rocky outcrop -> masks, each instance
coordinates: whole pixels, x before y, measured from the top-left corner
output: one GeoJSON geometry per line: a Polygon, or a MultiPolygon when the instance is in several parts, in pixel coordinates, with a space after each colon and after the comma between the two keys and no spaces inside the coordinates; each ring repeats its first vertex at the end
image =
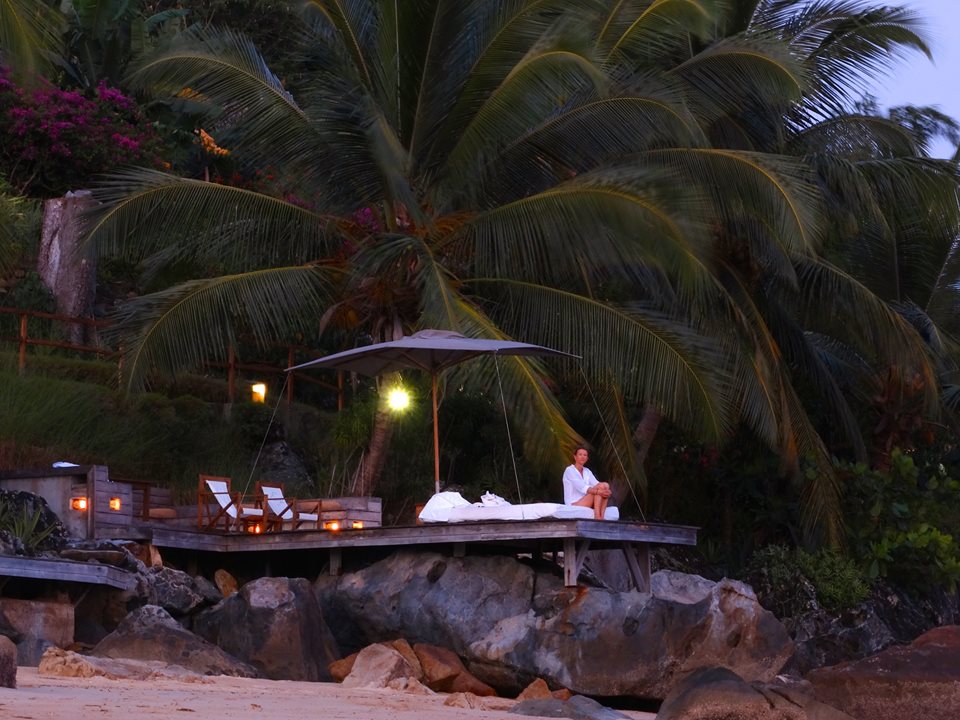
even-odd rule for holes
{"type": "Polygon", "coordinates": [[[16,688],[16,682],[18,661],[17,648],[12,640],[5,636],[0,635],[0,687],[11,688],[16,688]]]}
{"type": "Polygon", "coordinates": [[[337,645],[325,622],[309,582],[301,578],[261,578],[248,583],[213,607],[194,616],[193,629],[199,635],[234,656],[253,665],[267,678],[310,681],[329,680],[328,665],[340,655],[337,645]]]}
{"type": "Polygon", "coordinates": [[[892,647],[868,658],[812,671],[807,677],[818,699],[842,710],[859,720],[954,720],[960,716],[960,625],[937,628],[926,633],[907,646],[892,647]]]}
{"type": "Polygon", "coordinates": [[[808,689],[781,683],[747,683],[736,674],[724,668],[710,668],[696,671],[680,681],[663,702],[657,715],[657,720],[726,720],[733,718],[740,720],[851,720],[850,716],[816,700],[808,689]]]}
{"type": "Polygon", "coordinates": [[[117,628],[92,649],[91,655],[103,658],[153,661],[180,666],[194,672],[206,675],[228,675],[242,677],[257,677],[257,670],[221,649],[184,629],[163,609],[157,606],[148,605],[131,612],[117,628]]]}
{"type": "Polygon", "coordinates": [[[203,682],[208,681],[205,676],[182,667],[158,661],[149,661],[126,659],[109,659],[85,656],[58,648],[50,648],[44,653],[38,668],[38,675],[48,677],[75,677],[86,678],[98,676],[110,679],[134,679],[141,680],[170,679],[185,682],[203,682]]]}
{"type": "Polygon", "coordinates": [[[661,698],[681,679],[698,668],[718,666],[730,668],[748,680],[771,681],[790,656],[793,647],[782,624],[760,606],[749,587],[733,580],[713,583],[702,578],[665,571],[654,574],[651,593],[615,592],[584,587],[566,588],[554,577],[507,557],[450,558],[432,554],[400,552],[362,571],[345,575],[335,584],[325,580],[316,586],[324,608],[344,619],[338,626],[349,647],[351,634],[369,641],[399,636],[449,648],[466,661],[467,669],[484,682],[504,692],[517,693],[537,677],[580,694],[661,698]]]}

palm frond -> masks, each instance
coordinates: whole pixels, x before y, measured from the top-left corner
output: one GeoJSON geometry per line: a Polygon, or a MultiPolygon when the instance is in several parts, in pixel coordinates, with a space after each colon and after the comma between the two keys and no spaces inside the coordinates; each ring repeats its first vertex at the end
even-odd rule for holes
{"type": "Polygon", "coordinates": [[[817,252],[822,243],[821,233],[823,220],[820,195],[811,170],[796,159],[760,153],[704,148],[673,148],[642,153],[642,157],[650,163],[657,163],[670,168],[689,183],[701,184],[712,193],[720,218],[751,218],[767,230],[767,241],[777,244],[786,255],[807,255],[817,252]]]}
{"type": "Polygon", "coordinates": [[[597,37],[597,44],[606,64],[630,67],[643,62],[671,57],[678,50],[688,50],[691,35],[705,41],[715,27],[719,2],[715,0],[654,0],[650,2],[616,3],[614,7],[606,16],[597,37]]]}
{"type": "Polygon", "coordinates": [[[151,373],[173,374],[184,367],[198,368],[206,361],[224,357],[228,346],[235,343],[237,335],[242,331],[249,333],[264,347],[270,340],[281,340],[284,332],[304,328],[309,317],[319,317],[327,298],[328,289],[338,273],[321,266],[276,267],[277,268],[190,282],[130,301],[122,307],[111,330],[123,350],[123,384],[128,391],[139,390],[148,384],[151,373]]]}
{"type": "Polygon", "coordinates": [[[711,282],[703,257],[705,246],[704,229],[690,219],[704,216],[692,209],[705,207],[695,187],[683,188],[666,173],[635,167],[610,169],[584,174],[540,193],[495,207],[474,217],[467,226],[468,240],[477,275],[531,279],[557,285],[576,281],[569,273],[582,266],[630,276],[632,267],[647,263],[660,267],[683,280],[685,287],[696,292],[711,282]]]}
{"type": "Polygon", "coordinates": [[[821,259],[798,259],[798,271],[808,316],[829,330],[835,326],[842,326],[842,336],[864,356],[875,358],[882,368],[894,368],[899,372],[919,375],[924,384],[924,411],[936,417],[938,406],[935,373],[923,342],[917,332],[897,313],[853,277],[821,259]]]}
{"type": "Polygon", "coordinates": [[[716,441],[730,430],[730,417],[727,412],[727,380],[722,372],[726,364],[716,346],[680,320],[636,304],[619,305],[544,286],[508,280],[483,278],[465,281],[492,304],[491,316],[511,334],[582,356],[582,366],[588,377],[600,384],[612,377],[618,378],[624,398],[634,404],[652,405],[679,425],[709,441],[716,441]]]}
{"type": "Polygon", "coordinates": [[[5,61],[21,79],[29,81],[49,67],[50,55],[61,50],[61,34],[65,23],[62,15],[55,9],[46,3],[35,0],[0,0],[0,50],[5,61]]]}
{"type": "Polygon", "coordinates": [[[95,189],[94,195],[100,202],[86,219],[86,236],[107,253],[119,253],[139,260],[173,241],[194,257],[215,257],[232,267],[254,264],[309,262],[325,256],[335,247],[336,217],[322,215],[282,200],[244,189],[174,176],[152,170],[132,169],[114,175],[95,189]],[[177,207],[177,213],[165,212],[169,207],[177,207]],[[189,244],[180,242],[189,237],[189,244]]]}
{"type": "Polygon", "coordinates": [[[682,78],[690,88],[690,100],[706,118],[712,118],[740,114],[746,107],[768,110],[784,109],[801,98],[808,84],[805,69],[795,56],[785,50],[782,44],[762,37],[738,36],[721,40],[712,44],[681,64],[670,70],[670,74],[682,78]]]}

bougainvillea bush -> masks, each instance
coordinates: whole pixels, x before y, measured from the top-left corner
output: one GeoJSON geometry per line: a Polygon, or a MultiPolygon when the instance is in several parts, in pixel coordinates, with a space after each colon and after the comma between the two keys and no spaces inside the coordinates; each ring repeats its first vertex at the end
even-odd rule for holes
{"type": "Polygon", "coordinates": [[[119,91],[101,83],[90,97],[76,91],[63,90],[44,83],[31,88],[18,86],[12,79],[8,68],[0,66],[0,170],[17,193],[35,197],[56,197],[70,190],[87,187],[97,174],[127,165],[158,166],[162,164],[160,138],[134,101],[119,91]]]}

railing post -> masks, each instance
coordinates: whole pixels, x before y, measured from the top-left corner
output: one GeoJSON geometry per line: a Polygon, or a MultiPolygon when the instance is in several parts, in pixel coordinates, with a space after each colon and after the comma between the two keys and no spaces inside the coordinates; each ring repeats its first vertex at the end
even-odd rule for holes
{"type": "Polygon", "coordinates": [[[19,341],[18,370],[20,375],[23,375],[25,371],[27,342],[28,338],[28,316],[25,312],[20,314],[19,341]]]}
{"type": "Polygon", "coordinates": [[[236,367],[236,363],[234,347],[231,343],[228,347],[228,402],[233,403],[235,399],[236,367]]]}

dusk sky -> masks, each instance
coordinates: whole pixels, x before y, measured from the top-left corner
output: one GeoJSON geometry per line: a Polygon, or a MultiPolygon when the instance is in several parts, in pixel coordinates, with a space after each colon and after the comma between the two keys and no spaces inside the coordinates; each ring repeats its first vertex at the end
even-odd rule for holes
{"type": "MultiPolygon", "coordinates": [[[[960,0],[895,0],[891,4],[900,4],[914,9],[924,17],[928,24],[933,63],[920,53],[914,53],[903,63],[895,67],[889,76],[878,81],[874,93],[882,107],[910,104],[917,105],[936,105],[943,112],[960,121],[960,0]]],[[[941,139],[934,147],[933,154],[938,157],[950,157],[957,149],[941,139]]]]}

